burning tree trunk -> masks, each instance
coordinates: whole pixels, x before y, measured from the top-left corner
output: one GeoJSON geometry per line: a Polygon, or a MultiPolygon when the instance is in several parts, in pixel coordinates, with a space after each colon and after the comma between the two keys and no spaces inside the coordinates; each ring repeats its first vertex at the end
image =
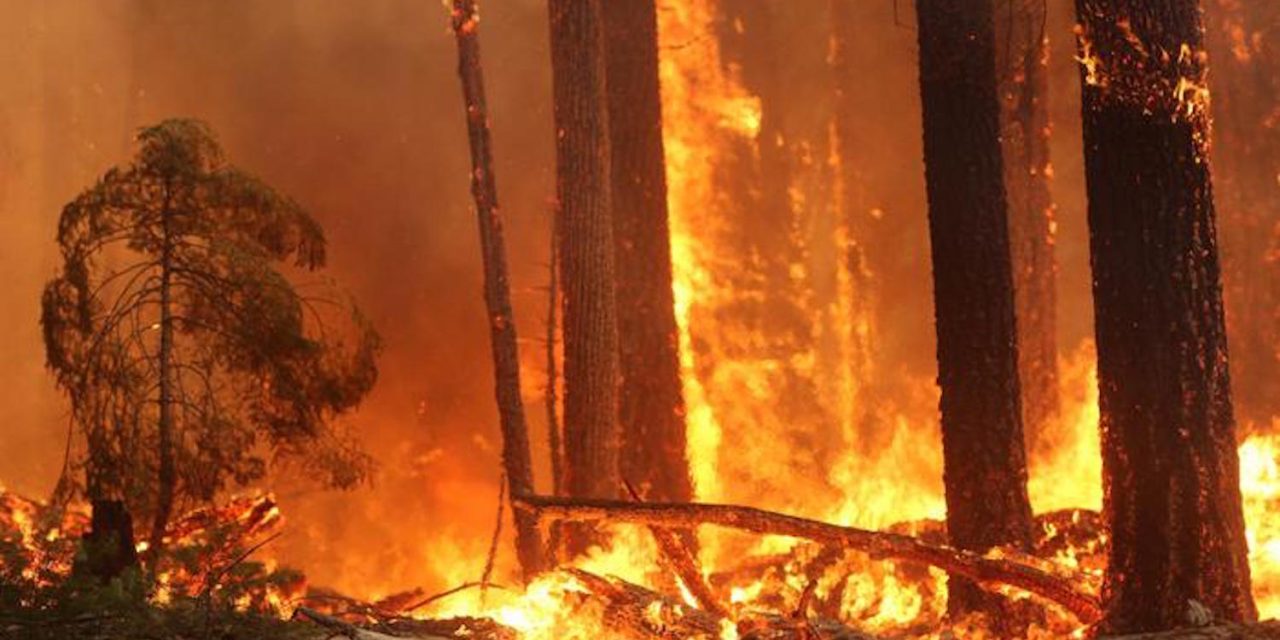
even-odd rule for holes
{"type": "Polygon", "coordinates": [[[549,2],[557,158],[557,222],[563,302],[565,400],[564,407],[565,486],[571,496],[604,498],[620,496],[618,405],[618,351],[613,226],[610,199],[610,157],[602,13],[599,0],[553,0],[549,2]]]}
{"type": "MultiPolygon", "coordinates": [[[[510,296],[502,222],[499,212],[477,30],[478,24],[476,0],[453,0],[452,23],[458,46],[460,75],[466,111],[471,158],[471,187],[478,214],[484,273],[484,284],[496,383],[496,391],[503,442],[503,460],[510,496],[514,498],[533,493],[533,478],[527,428],[521,395],[518,346],[510,296]]],[[[545,568],[544,548],[533,518],[527,514],[514,513],[517,553],[526,581],[545,568]]]]}
{"type": "Polygon", "coordinates": [[[1109,567],[1104,588],[1104,633],[1130,633],[1174,628],[1185,624],[1189,600],[1197,601],[1223,621],[1245,621],[1257,615],[1251,595],[1230,390],[1210,175],[1205,154],[1209,122],[1200,8],[1198,0],[1077,0],[1081,44],[1084,136],[1095,307],[1106,518],[1110,536],[1109,567]]]}
{"type": "Polygon", "coordinates": [[[1280,412],[1280,356],[1274,347],[1280,340],[1276,320],[1280,312],[1280,280],[1275,274],[1277,241],[1275,228],[1280,219],[1280,185],[1275,176],[1280,173],[1280,46],[1280,4],[1273,2],[1242,2],[1238,0],[1215,0],[1206,4],[1207,44],[1215,66],[1211,79],[1215,109],[1213,162],[1220,224],[1227,325],[1235,349],[1231,362],[1236,412],[1243,422],[1267,427],[1271,417],[1280,412]]]}
{"type": "Polygon", "coordinates": [[[679,371],[678,336],[674,312],[658,67],[656,7],[653,0],[601,3],[607,44],[606,60],[611,181],[621,383],[619,405],[623,444],[621,475],[653,500],[686,501],[693,497],[687,459],[683,396],[679,371]]]}
{"type": "Polygon", "coordinates": [[[1049,153],[1050,124],[1048,110],[1048,41],[1045,31],[1047,5],[1040,0],[1022,0],[1000,4],[997,16],[997,69],[1002,109],[1002,142],[1018,342],[1019,371],[1024,432],[1028,450],[1034,450],[1047,429],[1052,428],[1059,411],[1056,328],[1056,268],[1053,233],[1054,204],[1049,189],[1050,158],[1049,153]]]}
{"type": "MultiPolygon", "coordinates": [[[[917,4],[927,192],[935,294],[947,523],[951,543],[961,549],[983,551],[997,545],[1030,546],[1031,512],[1026,486],[1027,475],[1020,408],[1014,309],[1000,143],[999,108],[996,83],[992,0],[920,0],[917,4]]],[[[951,580],[949,611],[956,613],[979,607],[982,594],[970,583],[951,580]]]]}

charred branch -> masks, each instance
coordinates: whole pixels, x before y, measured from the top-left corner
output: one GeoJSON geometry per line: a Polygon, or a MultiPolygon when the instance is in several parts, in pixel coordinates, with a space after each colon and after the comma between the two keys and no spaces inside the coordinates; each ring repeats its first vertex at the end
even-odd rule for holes
{"type": "Polygon", "coordinates": [[[1054,575],[1035,567],[1003,559],[985,557],[975,553],[922,542],[910,536],[841,526],[738,505],[653,503],[641,504],[604,500],[577,500],[538,496],[520,496],[513,499],[515,509],[535,514],[539,522],[545,524],[555,521],[598,522],[622,522],[670,528],[692,528],[702,524],[711,524],[755,533],[792,536],[864,552],[874,557],[929,565],[985,585],[1004,585],[1017,588],[1059,605],[1087,624],[1099,620],[1101,612],[1097,598],[1075,586],[1084,582],[1054,575]]]}

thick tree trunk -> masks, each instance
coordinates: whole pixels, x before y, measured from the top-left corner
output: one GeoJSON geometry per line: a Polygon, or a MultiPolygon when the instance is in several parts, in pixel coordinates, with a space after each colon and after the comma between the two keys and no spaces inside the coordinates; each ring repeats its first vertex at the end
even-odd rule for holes
{"type": "Polygon", "coordinates": [[[173,379],[172,364],[174,355],[171,288],[172,284],[173,254],[174,242],[170,207],[171,197],[167,183],[161,217],[163,239],[162,254],[160,260],[159,309],[160,341],[158,353],[158,450],[158,472],[157,497],[153,523],[149,540],[148,557],[155,559],[163,549],[164,534],[171,516],[176,488],[176,473],[174,455],[173,379]]]}
{"type": "Polygon", "coordinates": [[[1056,326],[1056,267],[1053,232],[1054,205],[1049,188],[1050,160],[1049,150],[1050,128],[1048,105],[1048,40],[1045,30],[1047,6],[1042,0],[1020,0],[999,3],[996,23],[997,73],[1000,83],[1002,144],[1018,341],[1019,371],[1024,432],[1028,450],[1035,451],[1048,430],[1052,429],[1059,413],[1056,326]]]}
{"type": "Polygon", "coordinates": [[[693,497],[687,458],[683,395],[679,371],[678,334],[674,310],[658,69],[657,26],[655,0],[606,1],[601,4],[605,27],[610,157],[621,385],[619,403],[622,436],[621,475],[650,499],[685,502],[693,497]]]}
{"type": "Polygon", "coordinates": [[[1277,238],[1274,231],[1280,216],[1280,114],[1280,3],[1232,0],[1214,0],[1206,3],[1207,45],[1214,69],[1210,77],[1215,115],[1212,150],[1217,208],[1219,215],[1226,320],[1234,351],[1231,363],[1235,409],[1241,423],[1269,429],[1272,416],[1280,413],[1280,354],[1275,347],[1280,341],[1276,319],[1280,312],[1280,277],[1276,273],[1277,238]]]}
{"type": "Polygon", "coordinates": [[[1084,138],[1095,308],[1106,517],[1110,537],[1109,568],[1104,586],[1105,634],[1166,630],[1185,624],[1188,602],[1193,599],[1209,609],[1217,620],[1232,622],[1254,619],[1239,481],[1210,176],[1206,156],[1208,122],[1200,8],[1198,0],[1076,0],[1081,42],[1084,138]]]}
{"type": "MultiPolygon", "coordinates": [[[[458,45],[460,77],[466,111],[471,160],[471,188],[478,216],[484,274],[484,292],[489,325],[495,377],[495,388],[503,440],[502,457],[508,485],[508,494],[512,499],[533,493],[533,476],[528,434],[521,394],[518,345],[510,295],[502,221],[499,211],[477,30],[478,18],[476,0],[454,0],[452,8],[452,25],[458,45]]],[[[545,551],[533,517],[517,512],[513,514],[517,552],[524,577],[527,581],[546,568],[545,551]]]]}
{"type": "MultiPolygon", "coordinates": [[[[565,485],[570,496],[602,498],[619,497],[622,485],[619,470],[620,436],[618,421],[618,351],[613,228],[610,199],[610,159],[603,26],[599,0],[553,0],[549,2],[557,160],[557,226],[564,308],[563,319],[565,395],[564,409],[565,485]]],[[[583,551],[584,538],[571,534],[571,552],[583,551]]]]}
{"type": "MultiPolygon", "coordinates": [[[[1027,475],[1020,406],[1013,292],[999,128],[999,105],[996,87],[992,0],[919,0],[917,4],[925,163],[933,267],[948,533],[954,547],[981,552],[999,544],[1027,548],[1031,541],[1031,511],[1026,487],[1027,475]]],[[[951,580],[949,610],[955,614],[981,606],[982,594],[970,583],[951,580]]]]}

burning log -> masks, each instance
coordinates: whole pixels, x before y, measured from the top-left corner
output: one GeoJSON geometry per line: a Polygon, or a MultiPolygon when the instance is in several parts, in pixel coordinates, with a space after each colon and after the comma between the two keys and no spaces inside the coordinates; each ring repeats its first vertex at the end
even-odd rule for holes
{"type": "Polygon", "coordinates": [[[702,524],[712,524],[762,534],[772,534],[803,538],[864,552],[876,557],[897,559],[932,566],[986,585],[1006,585],[1023,590],[1059,605],[1087,624],[1101,618],[1100,604],[1096,596],[1075,586],[1085,581],[1060,577],[1034,567],[1004,559],[988,557],[939,545],[928,544],[910,536],[841,526],[743,506],[693,503],[633,503],[604,500],[569,499],[539,496],[516,496],[513,503],[517,509],[533,513],[543,523],[560,520],[625,522],[671,528],[692,528],[702,524]]]}

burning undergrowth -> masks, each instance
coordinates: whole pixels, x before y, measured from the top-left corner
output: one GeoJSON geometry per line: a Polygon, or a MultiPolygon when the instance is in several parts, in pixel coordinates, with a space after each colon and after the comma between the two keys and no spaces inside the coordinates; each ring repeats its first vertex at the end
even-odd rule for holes
{"type": "MultiPolygon", "coordinates": [[[[0,601],[7,632],[32,632],[25,624],[41,619],[39,629],[111,625],[129,617],[113,613],[97,618],[85,610],[119,611],[102,601],[148,603],[151,619],[177,617],[172,628],[199,628],[198,615],[209,625],[210,610],[272,626],[269,632],[257,626],[251,634],[303,633],[315,627],[286,619],[303,618],[332,629],[417,637],[556,639],[608,637],[631,638],[883,638],[1006,637],[1010,634],[982,616],[946,620],[947,575],[931,550],[946,550],[943,523],[930,519],[902,522],[867,535],[887,537],[869,545],[834,543],[835,538],[749,535],[709,526],[699,528],[698,556],[717,559],[700,565],[700,577],[716,605],[708,606],[684,582],[667,549],[655,543],[657,527],[605,516],[608,541],[572,562],[539,577],[523,589],[474,581],[433,596],[418,589],[369,602],[307,585],[303,575],[253,557],[270,555],[269,543],[283,528],[283,519],[270,496],[245,497],[193,511],[173,523],[167,537],[168,548],[151,582],[127,575],[104,589],[77,575],[90,518],[84,506],[51,506],[7,492],[0,494],[0,601]],[[925,555],[903,557],[902,541],[911,541],[925,555]]],[[[1036,543],[1030,554],[998,549],[980,559],[1003,571],[1030,571],[1056,582],[1084,601],[1096,597],[1105,565],[1105,534],[1097,511],[1063,508],[1036,517],[1036,543]]],[[[1242,485],[1249,521],[1256,596],[1265,618],[1275,614],[1280,537],[1270,515],[1280,488],[1275,455],[1280,438],[1255,436],[1241,444],[1242,485]]],[[[1008,597],[1019,637],[1060,638],[1084,632],[1081,612],[1046,598],[1002,582],[1009,576],[995,573],[988,586],[1008,597]]],[[[763,528],[749,523],[739,528],[758,533],[763,528]]],[[[521,498],[516,508],[532,508],[521,498]]]]}
{"type": "MultiPolygon", "coordinates": [[[[230,499],[221,505],[195,509],[171,524],[166,535],[166,550],[154,565],[145,569],[129,568],[109,580],[94,574],[88,559],[92,540],[89,507],[76,503],[65,505],[40,503],[9,492],[0,492],[0,637],[38,637],[44,631],[57,638],[95,633],[104,637],[131,637],[166,627],[224,632],[241,627],[249,634],[276,627],[293,602],[305,594],[306,581],[300,572],[250,557],[278,535],[283,521],[272,497],[263,495],[230,499]]],[[[137,543],[138,554],[146,554],[146,542],[137,543]]]]}

